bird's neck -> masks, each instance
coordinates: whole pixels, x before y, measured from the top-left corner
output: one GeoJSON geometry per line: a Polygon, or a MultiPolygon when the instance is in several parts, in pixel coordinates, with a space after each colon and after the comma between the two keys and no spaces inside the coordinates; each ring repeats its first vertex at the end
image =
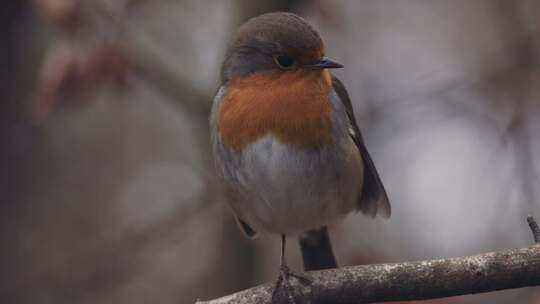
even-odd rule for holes
{"type": "Polygon", "coordinates": [[[245,146],[270,133],[283,143],[290,144],[300,149],[317,149],[331,143],[331,108],[328,98],[331,87],[331,77],[329,72],[325,70],[311,71],[301,71],[278,72],[274,74],[254,74],[240,79],[232,80],[226,93],[223,97],[218,119],[219,134],[224,145],[235,150],[242,150],[245,146]]]}

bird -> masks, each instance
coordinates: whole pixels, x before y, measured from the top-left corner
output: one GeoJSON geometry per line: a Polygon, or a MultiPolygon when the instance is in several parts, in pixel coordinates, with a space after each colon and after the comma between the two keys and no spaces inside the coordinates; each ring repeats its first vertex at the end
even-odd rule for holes
{"type": "Polygon", "coordinates": [[[253,17],[239,27],[228,45],[220,71],[221,83],[214,97],[210,117],[210,136],[214,161],[230,206],[242,231],[249,237],[254,238],[260,233],[281,235],[280,270],[272,298],[283,284],[286,297],[294,303],[294,297],[288,280],[292,276],[300,277],[289,269],[284,257],[287,236],[299,236],[302,249],[307,249],[303,256],[305,268],[329,268],[337,266],[332,253],[326,226],[357,210],[370,218],[379,215],[386,218],[391,215],[391,206],[385,189],[365,144],[355,118],[350,98],[344,84],[329,71],[345,66],[326,56],[324,43],[318,32],[303,17],[287,12],[272,12],[253,17]]]}

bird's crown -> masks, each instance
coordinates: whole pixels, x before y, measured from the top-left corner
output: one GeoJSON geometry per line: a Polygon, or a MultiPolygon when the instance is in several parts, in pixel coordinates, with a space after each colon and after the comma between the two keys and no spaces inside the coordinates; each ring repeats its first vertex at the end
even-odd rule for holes
{"type": "Polygon", "coordinates": [[[232,79],[243,77],[257,72],[280,71],[289,71],[302,68],[316,68],[322,64],[322,67],[341,67],[341,65],[324,58],[324,45],[317,31],[302,18],[292,13],[277,12],[260,15],[249,20],[239,28],[228,47],[221,71],[222,82],[226,83],[232,79]]]}

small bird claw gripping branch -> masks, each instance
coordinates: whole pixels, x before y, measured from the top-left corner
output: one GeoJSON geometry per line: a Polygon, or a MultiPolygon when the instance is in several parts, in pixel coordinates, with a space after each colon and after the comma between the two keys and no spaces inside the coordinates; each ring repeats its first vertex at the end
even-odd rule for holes
{"type": "MultiPolygon", "coordinates": [[[[290,282],[295,290],[295,299],[300,303],[370,303],[387,301],[431,299],[540,285],[540,246],[535,245],[529,247],[499,251],[464,257],[400,263],[354,266],[328,270],[308,272],[304,273],[312,279],[312,284],[308,286],[294,280],[290,282]]],[[[196,302],[200,304],[230,304],[271,303],[273,283],[262,285],[214,300],[196,302]]],[[[540,239],[540,229],[533,217],[529,216],[527,220],[536,244],[540,239]]]]}

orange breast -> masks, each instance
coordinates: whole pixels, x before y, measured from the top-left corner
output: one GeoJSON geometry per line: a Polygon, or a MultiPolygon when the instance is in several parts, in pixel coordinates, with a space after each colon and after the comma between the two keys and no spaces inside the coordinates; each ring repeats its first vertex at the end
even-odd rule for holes
{"type": "Polygon", "coordinates": [[[325,70],[313,71],[301,71],[276,72],[269,75],[252,75],[231,82],[228,91],[224,96],[218,117],[218,126],[221,139],[225,146],[238,151],[266,134],[273,134],[280,142],[290,144],[298,148],[306,148],[315,149],[331,143],[331,107],[327,99],[331,85],[331,78],[329,72],[325,70]]]}

